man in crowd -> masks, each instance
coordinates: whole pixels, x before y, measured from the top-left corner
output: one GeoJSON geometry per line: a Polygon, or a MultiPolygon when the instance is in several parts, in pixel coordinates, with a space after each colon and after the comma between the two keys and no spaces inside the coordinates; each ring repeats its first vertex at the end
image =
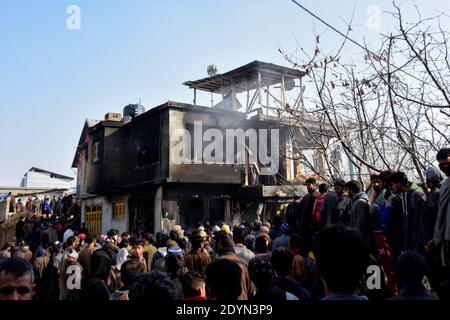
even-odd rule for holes
{"type": "Polygon", "coordinates": [[[336,179],[334,183],[334,191],[328,192],[325,196],[321,208],[320,216],[321,226],[333,224],[340,222],[341,223],[347,223],[349,215],[350,198],[344,194],[346,182],[342,179],[336,179]]]}
{"type": "Polygon", "coordinates": [[[386,191],[383,187],[383,183],[380,177],[380,173],[373,173],[370,177],[371,186],[368,192],[370,208],[370,212],[373,220],[374,229],[378,229],[379,221],[378,217],[378,213],[380,208],[382,204],[385,200],[385,191],[386,191]]]}
{"type": "Polygon", "coordinates": [[[204,274],[194,270],[186,273],[182,276],[182,284],[184,296],[184,300],[188,300],[192,301],[197,300],[206,300],[206,295],[205,278],[204,274]]]}
{"type": "Polygon", "coordinates": [[[152,302],[156,303],[161,302],[165,302],[177,299],[177,290],[174,283],[171,280],[168,275],[162,272],[154,270],[149,273],[143,273],[139,275],[134,283],[130,286],[129,293],[129,299],[132,300],[144,302],[152,302]]]}
{"type": "Polygon", "coordinates": [[[129,259],[122,264],[120,271],[120,278],[123,285],[110,295],[110,300],[129,300],[129,290],[131,286],[136,280],[140,274],[144,273],[144,269],[142,264],[138,260],[134,259],[129,259]]]}
{"type": "Polygon", "coordinates": [[[398,286],[400,290],[399,295],[390,299],[394,300],[439,300],[436,294],[428,288],[424,287],[424,278],[429,271],[424,257],[415,251],[405,251],[398,259],[396,265],[396,270],[398,286]]]}
{"type": "Polygon", "coordinates": [[[255,256],[253,252],[247,248],[244,244],[245,234],[245,230],[242,225],[241,226],[233,228],[233,236],[234,248],[236,255],[242,259],[248,266],[249,261],[255,256]]]}
{"type": "MultiPolygon", "coordinates": [[[[240,278],[241,276],[241,286],[242,290],[239,296],[239,300],[247,300],[254,295],[255,291],[254,286],[249,277],[248,270],[248,265],[239,257],[237,255],[235,251],[232,239],[229,235],[221,233],[218,238],[218,253],[219,259],[229,260],[236,263],[241,269],[240,278]]],[[[208,278],[207,280],[207,287],[208,285],[208,278]]]]}
{"type": "Polygon", "coordinates": [[[314,178],[310,178],[305,181],[308,192],[302,199],[300,203],[298,222],[300,233],[309,238],[313,235],[314,231],[313,226],[313,217],[314,205],[315,205],[318,193],[317,190],[317,183],[314,178]]]}
{"type": "Polygon", "coordinates": [[[433,245],[437,247],[441,260],[443,266],[450,267],[450,177],[450,148],[442,149],[438,152],[436,157],[439,163],[439,169],[448,177],[442,184],[440,190],[439,205],[436,223],[434,231],[433,245]]]}
{"type": "Polygon", "coordinates": [[[16,205],[16,213],[20,213],[24,211],[24,206],[21,199],[18,199],[18,201],[16,205]]]}
{"type": "Polygon", "coordinates": [[[428,239],[432,239],[434,232],[434,227],[436,223],[437,216],[440,191],[441,183],[443,179],[439,169],[433,166],[426,169],[425,171],[426,183],[428,190],[426,202],[427,222],[427,235],[428,239]]]}
{"type": "Polygon", "coordinates": [[[91,259],[92,255],[94,252],[96,247],[96,243],[95,239],[89,236],[84,239],[84,247],[81,249],[78,260],[82,266],[83,268],[83,277],[87,282],[91,277],[91,259]]]}
{"type": "Polygon", "coordinates": [[[350,219],[349,226],[361,232],[367,239],[371,249],[374,249],[374,245],[373,241],[374,237],[373,232],[373,222],[372,218],[370,214],[370,206],[368,202],[368,197],[366,193],[361,190],[361,184],[357,181],[354,180],[347,182],[346,187],[347,188],[349,197],[352,199],[350,210],[350,219]]]}
{"type": "Polygon", "coordinates": [[[357,296],[357,287],[366,269],[369,262],[369,251],[368,244],[358,231],[347,227],[343,225],[332,225],[324,228],[317,234],[317,243],[315,253],[317,264],[317,271],[324,285],[325,293],[323,300],[367,300],[367,296],[357,296]]]}
{"type": "Polygon", "coordinates": [[[230,301],[235,301],[242,297],[242,293],[243,289],[241,285],[242,273],[241,267],[234,261],[227,259],[218,259],[206,267],[206,281],[207,295],[209,300],[230,301]]]}
{"type": "Polygon", "coordinates": [[[310,300],[309,292],[303,288],[299,282],[292,279],[289,275],[293,266],[294,256],[292,252],[288,248],[284,247],[279,247],[273,251],[270,260],[274,269],[274,273],[275,277],[274,282],[279,288],[296,296],[300,300],[310,300]]]}
{"type": "Polygon", "coordinates": [[[402,251],[411,250],[422,252],[425,244],[426,244],[426,222],[425,201],[426,197],[423,191],[414,183],[409,181],[405,173],[401,172],[394,172],[391,177],[391,181],[393,185],[393,191],[399,195],[401,200],[402,215],[398,217],[402,220],[402,242],[401,249],[402,251]]]}
{"type": "Polygon", "coordinates": [[[323,183],[319,185],[318,190],[319,192],[317,193],[316,200],[314,205],[313,214],[313,224],[314,232],[317,232],[320,228],[321,224],[320,223],[320,219],[321,207],[323,203],[325,196],[328,191],[328,187],[327,184],[323,183]]]}
{"type": "Polygon", "coordinates": [[[151,268],[154,254],[157,252],[157,248],[153,246],[152,241],[152,237],[150,233],[148,232],[141,232],[140,235],[140,239],[144,241],[144,256],[146,259],[147,268],[150,272],[151,268]]]}
{"type": "Polygon", "coordinates": [[[132,258],[137,260],[141,262],[146,273],[148,270],[148,268],[146,259],[144,257],[144,249],[145,243],[143,240],[137,239],[134,243],[133,247],[132,258]]]}
{"type": "Polygon", "coordinates": [[[12,257],[0,263],[0,300],[32,300],[34,293],[34,274],[33,267],[27,260],[16,257],[12,257]]]}
{"type": "Polygon", "coordinates": [[[51,217],[49,216],[53,213],[53,209],[50,204],[50,197],[47,195],[46,195],[42,204],[42,213],[44,216],[44,218],[51,217]]]}

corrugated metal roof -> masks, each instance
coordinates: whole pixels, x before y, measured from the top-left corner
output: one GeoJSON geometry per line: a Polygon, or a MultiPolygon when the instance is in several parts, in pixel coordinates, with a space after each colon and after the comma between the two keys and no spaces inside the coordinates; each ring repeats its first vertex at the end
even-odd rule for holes
{"type": "Polygon", "coordinates": [[[222,74],[197,80],[184,82],[183,84],[189,87],[210,92],[230,94],[231,88],[232,85],[238,93],[249,90],[253,90],[257,88],[258,72],[261,72],[262,80],[261,84],[263,87],[281,83],[281,76],[284,75],[285,81],[289,80],[298,79],[304,76],[304,72],[298,70],[256,60],[248,64],[222,74]]]}
{"type": "Polygon", "coordinates": [[[49,173],[53,175],[54,175],[55,178],[67,179],[74,180],[74,178],[72,177],[67,176],[50,171],[34,167],[31,167],[27,172],[33,171],[34,172],[49,173]]]}

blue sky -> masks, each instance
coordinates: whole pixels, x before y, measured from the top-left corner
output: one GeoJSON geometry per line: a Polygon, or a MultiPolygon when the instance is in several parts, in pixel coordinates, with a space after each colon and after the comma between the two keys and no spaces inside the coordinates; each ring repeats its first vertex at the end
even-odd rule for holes
{"type": "MultiPolygon", "coordinates": [[[[255,60],[287,65],[277,50],[279,45],[289,51],[298,46],[296,39],[305,49],[314,50],[315,33],[321,34],[321,50],[332,50],[338,46],[341,39],[288,0],[229,0],[225,1],[207,0],[38,0],[34,1],[16,0],[0,0],[0,97],[2,149],[0,159],[0,186],[18,186],[24,173],[32,166],[74,176],[71,164],[85,118],[102,119],[108,111],[121,112],[124,106],[139,101],[148,109],[169,100],[184,102],[192,102],[192,93],[181,82],[205,77],[207,65],[215,63],[221,73],[255,60]],[[67,7],[73,4],[79,6],[81,13],[81,30],[70,30],[66,28],[67,7]]],[[[353,38],[366,41],[375,48],[380,34],[394,28],[388,16],[382,14],[380,29],[369,29],[366,24],[368,17],[367,8],[373,4],[384,10],[392,10],[391,1],[364,0],[356,2],[353,38]]],[[[341,30],[345,30],[344,20],[349,20],[356,1],[299,0],[304,5],[341,30]]],[[[417,2],[422,13],[435,15],[438,9],[449,13],[450,4],[435,0],[417,2]]],[[[416,15],[409,1],[404,0],[405,15],[413,21],[416,15]]],[[[361,51],[351,46],[343,53],[349,56],[356,55],[361,51]]],[[[208,106],[208,95],[199,101],[208,106]]]]}

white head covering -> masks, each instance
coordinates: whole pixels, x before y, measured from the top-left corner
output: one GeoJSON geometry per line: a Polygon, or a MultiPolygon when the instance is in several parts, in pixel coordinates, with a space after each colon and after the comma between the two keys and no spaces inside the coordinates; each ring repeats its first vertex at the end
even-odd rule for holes
{"type": "Polygon", "coordinates": [[[270,229],[266,226],[262,226],[261,228],[261,232],[264,233],[269,234],[270,229]]]}
{"type": "Polygon", "coordinates": [[[77,260],[78,258],[78,253],[74,250],[68,254],[68,256],[73,258],[77,260]]]}
{"type": "Polygon", "coordinates": [[[121,248],[117,254],[116,261],[116,266],[119,271],[121,269],[121,265],[127,260],[128,254],[129,254],[127,249],[125,248],[121,248]]]}

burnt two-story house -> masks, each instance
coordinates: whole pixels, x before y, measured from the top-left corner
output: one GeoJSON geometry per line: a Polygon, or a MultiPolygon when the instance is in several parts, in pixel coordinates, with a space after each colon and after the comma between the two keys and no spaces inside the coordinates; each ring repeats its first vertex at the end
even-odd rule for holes
{"type": "MultiPolygon", "coordinates": [[[[102,121],[87,120],[82,131],[73,165],[78,170],[77,181],[77,193],[82,202],[82,219],[92,234],[97,235],[113,228],[134,233],[146,230],[154,233],[178,223],[187,229],[195,228],[199,222],[209,222],[213,225],[222,222],[233,224],[243,220],[263,219],[279,213],[282,204],[291,201],[295,193],[304,193],[302,166],[299,160],[284,156],[284,150],[291,148],[292,129],[304,138],[303,130],[287,119],[264,111],[269,99],[266,92],[277,85],[282,100],[286,86],[301,85],[301,78],[305,75],[300,71],[257,61],[223,74],[184,83],[194,90],[193,105],[169,101],[144,113],[140,105],[128,105],[123,115],[119,113],[108,113],[102,121]],[[221,96],[220,102],[211,107],[197,106],[197,91],[203,91],[221,96]],[[246,97],[247,102],[243,104],[240,95],[246,97]]],[[[311,120],[307,125],[313,128],[317,125],[311,120]]]]}

